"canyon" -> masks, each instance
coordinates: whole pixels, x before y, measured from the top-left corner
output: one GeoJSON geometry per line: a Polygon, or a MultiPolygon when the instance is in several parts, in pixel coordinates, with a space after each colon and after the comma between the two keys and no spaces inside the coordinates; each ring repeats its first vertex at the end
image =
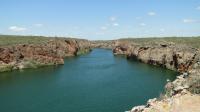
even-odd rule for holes
{"type": "Polygon", "coordinates": [[[161,41],[138,42],[133,40],[123,39],[107,41],[92,41],[80,39],[74,39],[56,38],[54,39],[50,39],[46,42],[42,44],[25,44],[9,45],[5,45],[0,47],[0,72],[3,72],[28,68],[37,68],[42,66],[51,65],[55,65],[64,64],[64,58],[74,56],[81,55],[90,52],[93,48],[97,48],[112,49],[114,55],[124,55],[128,60],[132,60],[137,61],[144,63],[161,67],[175,71],[177,71],[179,74],[175,80],[173,81],[168,80],[168,82],[165,87],[165,92],[161,98],[150,99],[146,105],[138,106],[133,108],[130,112],[189,112],[187,111],[196,112],[200,112],[200,95],[200,52],[199,48],[187,45],[181,44],[176,43],[171,41],[161,41]],[[180,104],[178,102],[184,102],[180,104]]]}

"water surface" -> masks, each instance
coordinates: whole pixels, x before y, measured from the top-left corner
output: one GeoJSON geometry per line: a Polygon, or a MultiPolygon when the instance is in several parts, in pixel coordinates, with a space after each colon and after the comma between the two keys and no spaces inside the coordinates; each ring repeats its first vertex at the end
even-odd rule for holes
{"type": "Polygon", "coordinates": [[[91,53],[77,57],[65,58],[65,65],[59,66],[55,66],[47,67],[36,69],[26,69],[22,71],[16,71],[4,73],[0,73],[0,112],[123,112],[132,108],[133,106],[143,104],[150,98],[158,97],[163,90],[163,88],[166,83],[166,79],[175,80],[176,73],[172,71],[149,65],[133,61],[128,60],[121,56],[113,56],[112,51],[108,50],[100,49],[94,49],[91,53]]]}

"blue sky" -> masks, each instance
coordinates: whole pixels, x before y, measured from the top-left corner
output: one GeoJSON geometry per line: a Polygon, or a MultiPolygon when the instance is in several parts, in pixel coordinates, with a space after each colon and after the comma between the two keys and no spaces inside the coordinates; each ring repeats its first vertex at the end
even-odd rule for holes
{"type": "Polygon", "coordinates": [[[36,35],[53,36],[76,37],[89,39],[93,40],[106,39],[113,39],[131,37],[148,37],[177,36],[200,36],[200,0],[0,0],[0,34],[25,35],[36,35]]]}

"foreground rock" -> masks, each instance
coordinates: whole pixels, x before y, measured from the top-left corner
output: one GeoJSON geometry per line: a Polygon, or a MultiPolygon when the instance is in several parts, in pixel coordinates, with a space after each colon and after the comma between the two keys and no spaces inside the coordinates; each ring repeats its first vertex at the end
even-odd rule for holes
{"type": "Polygon", "coordinates": [[[47,43],[43,44],[37,44],[39,45],[32,44],[28,45],[28,44],[21,45],[7,46],[0,47],[0,72],[9,71],[17,69],[30,68],[36,68],[41,66],[52,65],[64,64],[64,57],[71,56],[73,56],[90,51],[90,42],[86,40],[66,39],[55,39],[53,40],[49,40],[47,43]]]}
{"type": "Polygon", "coordinates": [[[164,99],[161,101],[156,101],[158,100],[148,102],[147,106],[140,106],[140,109],[139,107],[135,107],[129,112],[200,112],[200,97],[199,95],[195,95],[188,93],[186,94],[178,95],[172,96],[174,97],[164,99]]]}

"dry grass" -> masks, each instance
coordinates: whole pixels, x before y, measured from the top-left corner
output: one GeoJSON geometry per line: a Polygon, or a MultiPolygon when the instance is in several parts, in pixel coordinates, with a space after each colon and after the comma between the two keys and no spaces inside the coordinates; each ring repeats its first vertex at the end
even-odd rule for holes
{"type": "Polygon", "coordinates": [[[181,45],[188,46],[196,48],[200,48],[200,37],[165,37],[161,38],[130,38],[120,39],[118,40],[132,42],[142,44],[140,45],[150,44],[152,45],[163,42],[168,42],[173,43],[177,45],[181,45]]]}

